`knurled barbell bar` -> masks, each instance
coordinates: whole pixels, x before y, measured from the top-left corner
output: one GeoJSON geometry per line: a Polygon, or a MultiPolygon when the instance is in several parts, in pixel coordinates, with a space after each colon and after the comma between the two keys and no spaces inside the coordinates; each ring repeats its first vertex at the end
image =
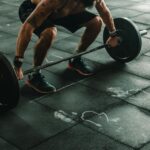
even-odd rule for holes
{"type": "MultiPolygon", "coordinates": [[[[115,18],[114,21],[116,28],[118,32],[118,37],[120,37],[121,41],[121,42],[117,47],[113,48],[110,47],[106,44],[99,46],[88,51],[83,52],[66,58],[61,59],[55,62],[49,63],[36,67],[24,71],[24,75],[25,75],[32,72],[36,70],[43,69],[68,60],[83,55],[105,48],[110,56],[117,61],[125,63],[130,61],[134,59],[140,52],[142,43],[141,39],[141,35],[143,35],[147,33],[147,31],[145,30],[139,31],[137,27],[134,23],[134,22],[127,18],[115,18]]],[[[5,111],[15,107],[18,103],[20,95],[20,90],[18,80],[17,78],[14,70],[7,58],[1,53],[0,54],[0,92],[1,90],[0,97],[0,111],[5,111]]],[[[107,28],[105,26],[103,34],[103,40],[105,44],[109,36],[109,32],[107,28]]]]}

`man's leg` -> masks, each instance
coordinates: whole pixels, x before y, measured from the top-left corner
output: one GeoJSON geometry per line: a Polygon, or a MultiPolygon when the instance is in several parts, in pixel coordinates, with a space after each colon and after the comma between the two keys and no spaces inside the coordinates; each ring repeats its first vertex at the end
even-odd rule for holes
{"type": "Polygon", "coordinates": [[[85,31],[82,36],[81,39],[81,40],[78,47],[77,52],[77,53],[85,51],[93,42],[96,38],[100,32],[101,31],[102,21],[100,17],[98,16],[94,17],[93,19],[83,25],[86,27],[85,31]]]}
{"type": "MultiPolygon", "coordinates": [[[[79,53],[85,51],[94,41],[100,32],[101,31],[102,21],[100,17],[99,16],[95,16],[95,17],[83,25],[86,27],[86,28],[81,38],[81,40],[77,49],[75,53],[79,53]]],[[[69,68],[76,70],[79,74],[86,76],[93,74],[93,70],[89,66],[85,64],[81,58],[82,57],[79,57],[74,59],[69,62],[69,68]]]]}
{"type": "Polygon", "coordinates": [[[36,44],[34,50],[35,50],[34,55],[34,60],[33,64],[36,68],[36,66],[40,66],[43,62],[45,58],[48,51],[48,50],[52,44],[52,43],[55,38],[57,34],[57,30],[56,27],[50,27],[52,28],[48,28],[43,31],[40,35],[39,39],[36,44]]]}
{"type": "MultiPolygon", "coordinates": [[[[51,28],[46,28],[40,35],[39,39],[36,44],[34,50],[35,50],[34,55],[34,59],[33,63],[34,67],[36,67],[42,65],[43,62],[52,43],[55,38],[57,33],[57,29],[54,27],[49,27],[51,28]]],[[[55,87],[44,80],[44,76],[42,75],[41,75],[40,71],[36,71],[35,73],[34,71],[32,75],[29,75],[29,80],[27,80],[27,84],[31,87],[37,91],[41,93],[45,93],[54,92],[56,90],[55,87]]]]}

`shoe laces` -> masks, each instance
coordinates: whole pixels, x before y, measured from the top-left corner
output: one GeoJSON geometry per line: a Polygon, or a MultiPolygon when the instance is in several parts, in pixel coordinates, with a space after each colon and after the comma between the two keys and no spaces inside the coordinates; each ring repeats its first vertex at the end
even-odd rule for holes
{"type": "Polygon", "coordinates": [[[42,82],[46,82],[45,77],[45,76],[40,73],[36,73],[36,74],[29,75],[36,80],[38,80],[42,82]]]}
{"type": "Polygon", "coordinates": [[[37,73],[37,78],[41,81],[42,81],[46,82],[45,77],[45,76],[40,73],[38,75],[37,73]]]}
{"type": "Polygon", "coordinates": [[[81,66],[85,67],[86,65],[85,60],[83,58],[79,58],[79,60],[78,58],[76,63],[80,65],[81,66]]]}

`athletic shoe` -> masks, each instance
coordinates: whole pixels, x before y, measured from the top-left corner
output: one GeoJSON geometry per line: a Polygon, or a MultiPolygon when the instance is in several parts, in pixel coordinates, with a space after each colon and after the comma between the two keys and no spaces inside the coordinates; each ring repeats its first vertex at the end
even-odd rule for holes
{"type": "Polygon", "coordinates": [[[85,76],[89,76],[93,74],[94,73],[91,67],[87,65],[85,61],[80,57],[76,57],[78,58],[75,58],[71,60],[69,60],[68,68],[76,71],[81,75],[85,76]]]}
{"type": "Polygon", "coordinates": [[[56,88],[45,80],[45,77],[40,73],[35,73],[28,75],[28,80],[26,82],[27,85],[32,88],[36,91],[40,93],[49,93],[56,92],[56,88]]]}

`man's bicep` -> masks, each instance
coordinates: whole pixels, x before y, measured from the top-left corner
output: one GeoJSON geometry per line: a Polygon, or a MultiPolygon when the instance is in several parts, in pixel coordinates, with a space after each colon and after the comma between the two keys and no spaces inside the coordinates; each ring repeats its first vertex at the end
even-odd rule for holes
{"type": "Polygon", "coordinates": [[[50,4],[46,2],[48,1],[42,1],[42,3],[41,1],[35,9],[30,15],[27,19],[26,22],[27,22],[34,28],[35,28],[39,27],[52,11],[53,9],[52,10],[52,5],[48,5],[50,4]]]}

